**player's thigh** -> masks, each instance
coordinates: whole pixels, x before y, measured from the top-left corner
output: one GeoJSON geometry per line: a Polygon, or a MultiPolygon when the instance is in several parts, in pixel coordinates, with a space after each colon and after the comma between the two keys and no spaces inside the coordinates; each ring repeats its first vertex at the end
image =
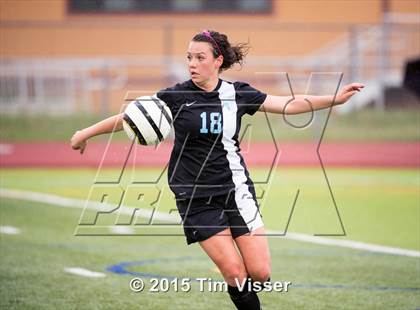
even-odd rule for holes
{"type": "Polygon", "coordinates": [[[240,281],[246,277],[246,270],[243,262],[236,248],[230,232],[230,228],[228,228],[203,241],[200,241],[199,244],[220,270],[226,281],[229,285],[235,285],[235,277],[240,281]]]}
{"type": "Polygon", "coordinates": [[[246,270],[253,280],[258,281],[265,281],[270,276],[271,270],[271,260],[268,242],[264,227],[260,227],[254,231],[250,234],[243,235],[235,238],[235,242],[240,252],[245,265],[246,270]]]}

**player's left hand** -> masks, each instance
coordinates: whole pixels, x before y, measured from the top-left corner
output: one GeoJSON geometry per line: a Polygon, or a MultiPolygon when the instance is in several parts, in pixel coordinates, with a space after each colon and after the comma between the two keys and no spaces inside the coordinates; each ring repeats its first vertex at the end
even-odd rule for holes
{"type": "Polygon", "coordinates": [[[352,84],[345,85],[338,93],[335,100],[336,104],[342,104],[349,100],[356,92],[360,92],[364,87],[364,85],[360,83],[350,83],[352,84]]]}

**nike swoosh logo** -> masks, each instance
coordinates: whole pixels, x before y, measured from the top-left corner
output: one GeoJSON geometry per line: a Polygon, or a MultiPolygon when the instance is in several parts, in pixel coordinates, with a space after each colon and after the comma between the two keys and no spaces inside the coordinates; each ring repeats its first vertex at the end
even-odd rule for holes
{"type": "Polygon", "coordinates": [[[195,102],[196,104],[196,101],[192,101],[194,102],[188,103],[187,101],[186,106],[190,106],[194,104],[195,102]]]}

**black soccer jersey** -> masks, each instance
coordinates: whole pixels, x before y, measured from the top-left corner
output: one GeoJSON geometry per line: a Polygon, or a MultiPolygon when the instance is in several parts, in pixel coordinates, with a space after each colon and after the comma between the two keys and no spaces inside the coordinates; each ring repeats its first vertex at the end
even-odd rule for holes
{"type": "Polygon", "coordinates": [[[238,139],[241,123],[241,118],[245,113],[253,115],[264,101],[267,95],[257,90],[246,83],[238,82],[233,83],[220,79],[217,86],[212,92],[205,92],[189,80],[158,92],[156,96],[167,104],[171,111],[174,119],[175,142],[171,155],[168,170],[168,181],[171,189],[178,198],[201,197],[224,194],[234,190],[238,193],[251,193],[255,196],[252,182],[241,154],[238,139]]]}

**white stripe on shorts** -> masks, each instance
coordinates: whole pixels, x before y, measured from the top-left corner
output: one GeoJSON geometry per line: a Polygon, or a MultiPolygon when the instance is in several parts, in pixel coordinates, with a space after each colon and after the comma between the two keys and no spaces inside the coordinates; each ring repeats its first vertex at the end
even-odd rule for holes
{"type": "Polygon", "coordinates": [[[260,227],[264,226],[255,201],[246,183],[247,179],[244,168],[241,164],[241,159],[237,152],[237,148],[233,138],[235,134],[237,126],[237,112],[238,108],[235,99],[235,92],[234,85],[223,81],[219,91],[219,99],[221,99],[223,120],[223,134],[222,141],[224,148],[227,152],[227,158],[235,187],[235,201],[241,215],[250,231],[252,231],[260,227]]]}

